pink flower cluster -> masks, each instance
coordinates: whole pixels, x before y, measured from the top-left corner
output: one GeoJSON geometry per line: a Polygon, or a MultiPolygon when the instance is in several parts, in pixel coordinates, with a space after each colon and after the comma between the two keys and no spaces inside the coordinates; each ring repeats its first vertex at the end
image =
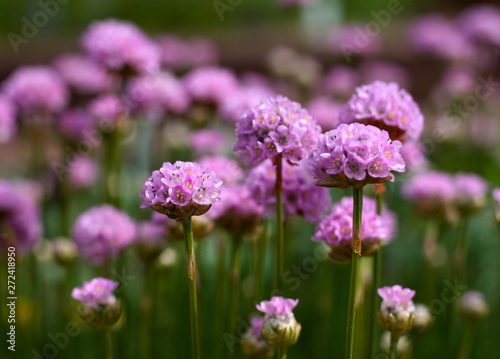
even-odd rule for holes
{"type": "Polygon", "coordinates": [[[405,172],[405,164],[400,153],[401,141],[391,141],[387,132],[373,126],[356,123],[339,125],[336,129],[326,132],[320,139],[319,147],[310,154],[308,161],[312,169],[318,186],[346,188],[352,186],[363,186],[369,183],[382,183],[390,180],[394,181],[394,176],[390,171],[405,172]]]}
{"type": "MultiPolygon", "coordinates": [[[[298,165],[291,165],[284,161],[282,172],[282,196],[284,215],[289,216],[298,215],[304,217],[307,221],[316,222],[320,220],[323,215],[328,209],[331,203],[328,189],[320,187],[314,186],[314,182],[309,173],[306,165],[303,161],[298,165]]],[[[252,169],[247,179],[247,185],[256,201],[265,207],[265,213],[266,217],[270,216],[275,212],[276,194],[275,190],[276,176],[276,169],[270,160],[267,160],[252,169]]]]}
{"type": "Polygon", "coordinates": [[[317,146],[321,129],[316,122],[300,104],[282,96],[278,96],[269,99],[246,113],[236,124],[236,134],[238,138],[232,149],[246,162],[255,165],[267,159],[272,159],[279,155],[284,159],[293,163],[297,163],[303,158],[307,157],[312,150],[317,146]]]}
{"type": "Polygon", "coordinates": [[[109,306],[116,303],[116,298],[113,294],[113,291],[118,287],[119,283],[102,277],[98,277],[83,283],[82,287],[77,287],[73,289],[71,295],[74,299],[83,303],[91,308],[97,309],[100,306],[109,306]]]}
{"type": "Polygon", "coordinates": [[[158,70],[160,61],[160,54],[159,49],[155,43],[151,40],[134,24],[130,22],[113,19],[109,19],[101,21],[96,21],[91,24],[83,35],[81,40],[81,44],[84,51],[90,58],[112,70],[117,71],[130,70],[139,73],[158,70]]]}
{"type": "Polygon", "coordinates": [[[236,75],[230,70],[224,68],[212,66],[205,66],[194,69],[184,77],[183,82],[188,92],[193,99],[198,102],[208,104],[219,104],[224,98],[237,90],[239,85],[236,75]]]}
{"type": "MultiPolygon", "coordinates": [[[[350,258],[350,249],[352,240],[353,206],[353,201],[352,197],[343,197],[340,202],[334,203],[331,211],[316,227],[316,232],[312,238],[313,241],[324,241],[332,247],[331,255],[341,259],[341,252],[348,254],[346,258],[350,258]]],[[[367,255],[371,253],[377,248],[379,243],[386,244],[392,240],[396,231],[396,216],[384,206],[381,215],[377,215],[377,206],[376,201],[371,198],[365,196],[363,199],[362,220],[361,234],[362,254],[367,255]]]]}
{"type": "Polygon", "coordinates": [[[81,214],[76,220],[72,229],[72,237],[76,245],[81,256],[94,265],[102,265],[111,257],[118,254],[135,241],[137,236],[137,227],[134,221],[123,212],[118,210],[110,205],[102,205],[93,208],[81,214]]]}
{"type": "Polygon", "coordinates": [[[265,314],[265,318],[269,318],[283,316],[283,317],[294,316],[292,311],[298,303],[299,299],[293,299],[285,298],[278,296],[273,296],[270,301],[263,301],[259,304],[256,305],[257,310],[258,310],[265,314]]]}
{"type": "Polygon", "coordinates": [[[68,91],[60,75],[53,69],[47,66],[24,66],[19,68],[12,74],[8,77],[3,86],[3,92],[18,108],[23,115],[56,113],[63,109],[68,100],[68,91]]]}
{"type": "Polygon", "coordinates": [[[91,130],[95,127],[95,123],[92,117],[85,110],[78,108],[74,108],[76,109],[67,110],[61,113],[58,118],[57,124],[61,133],[67,139],[76,142],[81,140],[85,138],[84,136],[89,134],[91,130]]]}
{"type": "Polygon", "coordinates": [[[155,210],[179,221],[183,220],[194,215],[200,215],[207,212],[212,204],[219,201],[222,187],[222,182],[217,176],[215,172],[196,163],[178,161],[173,164],[167,162],[158,170],[154,171],[152,175],[144,185],[143,191],[140,196],[143,200],[142,208],[147,208],[151,207],[155,210]]]}
{"type": "Polygon", "coordinates": [[[412,299],[415,295],[415,291],[398,285],[391,286],[387,286],[382,288],[377,289],[379,295],[382,299],[381,310],[387,313],[395,313],[401,311],[405,311],[409,313],[413,313],[415,309],[412,299]]]}
{"type": "Polygon", "coordinates": [[[178,69],[185,69],[192,66],[197,66],[213,64],[217,62],[219,57],[216,45],[207,39],[203,38],[192,38],[186,40],[171,34],[161,35],[157,42],[160,48],[161,57],[161,61],[167,68],[178,69]]]}
{"type": "Polygon", "coordinates": [[[344,123],[360,122],[368,125],[370,124],[388,131],[392,139],[405,140],[418,140],[423,129],[423,116],[418,106],[407,91],[399,88],[398,84],[394,83],[387,83],[380,81],[375,82],[357,88],[355,93],[340,111],[339,116],[340,121],[344,123]]]}

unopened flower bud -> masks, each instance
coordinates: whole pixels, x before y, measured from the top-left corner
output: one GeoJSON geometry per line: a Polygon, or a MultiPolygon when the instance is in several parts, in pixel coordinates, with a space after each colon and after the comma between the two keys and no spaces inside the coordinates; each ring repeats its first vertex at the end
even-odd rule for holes
{"type": "Polygon", "coordinates": [[[296,320],[292,311],[294,307],[298,304],[298,300],[288,299],[281,297],[274,297],[269,301],[264,301],[257,305],[257,309],[265,314],[261,335],[264,340],[271,346],[277,348],[286,348],[296,343],[301,331],[301,326],[296,320]]]}
{"type": "Polygon", "coordinates": [[[413,331],[415,331],[419,333],[423,331],[429,327],[432,323],[434,319],[429,309],[426,305],[422,304],[416,304],[414,314],[413,331]]]}
{"type": "Polygon", "coordinates": [[[54,252],[57,262],[63,265],[67,265],[73,263],[75,259],[76,259],[78,255],[78,251],[76,246],[71,240],[64,238],[57,238],[53,244],[54,252]]]}
{"type": "Polygon", "coordinates": [[[84,282],[82,287],[73,288],[72,295],[73,298],[81,302],[77,310],[81,318],[89,325],[97,329],[103,329],[108,328],[117,322],[121,314],[121,304],[112,293],[120,283],[104,278],[98,277],[88,282],[84,282]]]}
{"type": "Polygon", "coordinates": [[[400,335],[411,330],[414,320],[415,307],[412,301],[415,291],[406,288],[404,289],[399,285],[394,285],[396,286],[379,288],[378,293],[383,299],[380,310],[377,314],[377,320],[382,328],[394,335],[400,335]]]}
{"type": "Polygon", "coordinates": [[[489,306],[485,301],[482,293],[475,291],[468,291],[464,293],[460,301],[459,307],[459,311],[463,318],[470,323],[474,323],[485,317],[489,312],[489,306]]]}
{"type": "Polygon", "coordinates": [[[167,269],[173,267],[177,262],[177,255],[176,251],[172,248],[170,247],[166,247],[160,254],[157,258],[156,263],[157,268],[162,269],[167,269]]]}

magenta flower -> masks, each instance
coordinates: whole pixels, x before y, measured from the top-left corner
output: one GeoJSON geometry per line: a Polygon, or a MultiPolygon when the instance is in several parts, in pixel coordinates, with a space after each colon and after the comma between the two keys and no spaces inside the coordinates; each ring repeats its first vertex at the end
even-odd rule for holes
{"type": "Polygon", "coordinates": [[[255,165],[267,159],[273,159],[279,155],[285,160],[296,164],[303,158],[307,157],[312,150],[317,146],[321,129],[307,111],[301,107],[299,103],[291,101],[285,97],[279,96],[269,99],[249,111],[240,119],[236,125],[237,142],[233,145],[233,150],[246,162],[255,165]]]}
{"type": "MultiPolygon", "coordinates": [[[[330,205],[330,197],[328,193],[328,189],[314,186],[314,182],[309,173],[305,162],[301,162],[298,166],[283,162],[282,185],[282,195],[284,214],[285,218],[288,216],[298,215],[304,217],[307,221],[314,222],[319,221],[330,205]]],[[[267,160],[251,170],[246,182],[250,191],[257,202],[265,207],[265,216],[268,217],[274,213],[276,204],[276,195],[275,191],[276,175],[276,170],[271,161],[267,160]]]]}
{"type": "Polygon", "coordinates": [[[218,177],[222,180],[224,184],[229,185],[237,184],[239,182],[243,179],[245,175],[242,169],[236,160],[228,157],[222,156],[206,156],[199,159],[198,163],[203,167],[205,167],[217,173],[218,177]]]}
{"type": "Polygon", "coordinates": [[[447,19],[438,14],[432,14],[420,17],[410,24],[408,30],[408,36],[411,47],[418,53],[448,60],[454,60],[458,61],[469,60],[474,56],[474,48],[465,35],[462,33],[460,28],[447,19]],[[446,42],[441,40],[446,38],[446,42]]]}
{"type": "Polygon", "coordinates": [[[93,22],[87,29],[83,35],[81,40],[81,44],[84,51],[89,57],[111,70],[118,71],[122,71],[131,70],[137,73],[143,73],[159,69],[160,53],[156,44],[147,37],[137,26],[130,22],[113,19],[106,20],[93,22]]]}
{"type": "Polygon", "coordinates": [[[342,27],[336,28],[332,31],[329,37],[329,46],[332,52],[336,54],[345,56],[350,63],[352,55],[362,56],[365,55],[372,55],[380,51],[381,45],[380,39],[377,36],[373,37],[367,35],[365,29],[365,23],[349,23],[342,27]]]}
{"type": "Polygon", "coordinates": [[[247,185],[234,185],[227,186],[221,196],[221,201],[213,205],[207,216],[214,219],[217,224],[231,233],[241,235],[254,232],[257,227],[262,221],[264,211],[264,207],[257,202],[253,194],[250,190],[247,185]]]}
{"type": "Polygon", "coordinates": [[[481,176],[471,173],[458,173],[454,176],[455,188],[455,202],[459,210],[464,214],[468,214],[477,210],[484,206],[486,203],[486,196],[489,188],[487,183],[481,176]]]}
{"type": "MultiPolygon", "coordinates": [[[[41,220],[41,216],[39,207],[35,197],[29,188],[29,184],[19,183],[14,183],[0,179],[0,225],[7,226],[9,235],[4,239],[7,243],[11,242],[21,254],[29,253],[41,239],[43,230],[41,220]]],[[[6,245],[5,241],[1,247],[6,245]]]]}
{"type": "Polygon", "coordinates": [[[15,135],[17,131],[16,114],[14,106],[9,99],[2,95],[0,95],[0,144],[5,143],[11,140],[15,135]]]}
{"type": "Polygon", "coordinates": [[[488,315],[490,311],[489,305],[487,303],[482,293],[474,290],[469,290],[464,293],[460,299],[459,306],[459,311],[462,316],[468,321],[474,323],[488,315]]]}
{"type": "Polygon", "coordinates": [[[319,147],[310,154],[308,162],[312,169],[318,186],[347,188],[351,186],[360,187],[370,183],[382,183],[395,180],[391,171],[404,172],[405,164],[400,153],[401,141],[391,141],[387,132],[373,126],[368,126],[357,123],[339,125],[336,129],[325,133],[320,139],[319,147]]]}
{"type": "Polygon", "coordinates": [[[85,139],[85,135],[89,135],[95,127],[95,123],[93,118],[84,110],[79,108],[65,111],[60,114],[58,118],[57,124],[60,131],[67,139],[76,142],[80,141],[85,139]]]}
{"type": "Polygon", "coordinates": [[[311,116],[316,119],[318,124],[323,131],[329,131],[335,128],[340,124],[339,117],[339,111],[343,105],[325,96],[315,98],[309,102],[306,106],[311,116]]]}
{"type": "Polygon", "coordinates": [[[382,300],[381,308],[377,315],[377,319],[382,328],[387,331],[391,332],[391,334],[398,335],[411,330],[414,320],[415,306],[412,299],[415,294],[415,291],[405,288],[404,289],[399,285],[395,285],[391,287],[389,286],[378,289],[378,293],[382,300]]]}
{"type": "Polygon", "coordinates": [[[270,301],[263,301],[259,304],[256,305],[257,310],[265,314],[265,317],[269,318],[274,317],[285,316],[283,317],[294,316],[292,311],[298,303],[298,299],[289,299],[278,296],[273,296],[270,301]]]}
{"type": "Polygon", "coordinates": [[[150,119],[157,120],[165,118],[167,114],[173,113],[178,114],[185,112],[189,107],[191,100],[183,84],[171,74],[167,72],[158,72],[156,73],[150,73],[131,79],[127,87],[127,106],[134,112],[146,115],[150,119]]]}
{"type": "Polygon", "coordinates": [[[194,131],[189,135],[189,146],[196,152],[200,154],[213,155],[220,153],[222,153],[228,142],[227,135],[223,132],[218,130],[205,128],[206,129],[202,129],[194,131]]]}
{"type": "Polygon", "coordinates": [[[98,277],[86,282],[84,282],[82,286],[73,289],[71,295],[74,299],[81,302],[85,305],[95,309],[99,308],[99,306],[110,306],[116,304],[116,298],[113,294],[113,291],[118,287],[119,283],[102,277],[98,277]]]}
{"type": "Polygon", "coordinates": [[[273,349],[262,339],[261,333],[263,326],[264,322],[264,318],[260,316],[251,316],[251,325],[243,336],[241,344],[243,353],[246,357],[253,358],[262,358],[269,357],[273,349]]]}
{"type": "Polygon", "coordinates": [[[118,210],[110,205],[102,205],[93,208],[85,212],[78,217],[75,222],[72,229],[72,237],[76,245],[81,256],[93,265],[102,265],[113,256],[118,254],[135,241],[137,234],[137,227],[134,221],[123,212],[118,210]]]}
{"type": "Polygon", "coordinates": [[[98,121],[99,127],[108,129],[109,131],[109,127],[114,127],[128,115],[128,110],[117,95],[110,94],[100,96],[89,103],[88,108],[89,113],[98,121]]]}
{"type": "Polygon", "coordinates": [[[112,76],[106,71],[106,68],[84,56],[76,54],[66,54],[57,58],[54,62],[54,66],[67,84],[81,94],[93,94],[107,91],[111,89],[113,82],[112,76]]]}
{"type": "Polygon", "coordinates": [[[463,32],[472,39],[487,44],[495,46],[500,46],[500,8],[497,6],[486,4],[480,4],[471,6],[463,11],[458,18],[458,25],[463,32]]]}
{"type": "MultiPolygon", "coordinates": [[[[352,258],[352,249],[351,247],[353,235],[352,231],[353,215],[353,201],[352,197],[343,197],[341,201],[333,204],[331,211],[316,227],[316,232],[312,238],[313,241],[325,241],[331,248],[330,254],[332,258],[340,260],[352,258]]],[[[361,232],[362,255],[370,255],[378,248],[379,244],[385,245],[393,240],[396,230],[397,221],[395,215],[384,206],[381,215],[377,215],[377,206],[376,201],[369,197],[364,197],[363,202],[361,232]]]]}
{"type": "Polygon", "coordinates": [[[156,211],[166,215],[170,218],[180,221],[184,220],[189,217],[201,215],[207,212],[213,203],[220,201],[220,197],[222,186],[222,182],[213,171],[192,162],[184,162],[178,161],[173,164],[166,162],[159,170],[155,171],[145,184],[142,192],[140,196],[143,200],[142,208],[146,208],[151,207],[156,211]]]}
{"type": "Polygon", "coordinates": [[[93,159],[87,156],[76,156],[69,164],[69,179],[73,186],[80,189],[89,187],[96,183],[97,179],[98,179],[99,167],[98,163],[93,159]]]}
{"type": "Polygon", "coordinates": [[[44,115],[61,111],[67,103],[68,99],[68,92],[63,81],[57,72],[51,68],[46,66],[24,66],[19,68],[5,80],[3,87],[3,92],[18,108],[21,113],[26,116],[40,114],[44,115]]]}
{"type": "Polygon", "coordinates": [[[389,132],[391,139],[404,141],[407,140],[418,140],[423,129],[423,116],[418,106],[410,95],[406,90],[402,89],[395,83],[385,83],[380,81],[376,81],[371,84],[362,86],[357,88],[355,93],[340,111],[339,116],[340,121],[346,123],[359,122],[368,125],[372,125],[389,132]]]}
{"type": "Polygon", "coordinates": [[[188,92],[195,101],[207,104],[218,104],[227,96],[238,90],[238,81],[234,73],[230,70],[223,68],[211,66],[195,68],[184,77],[183,82],[188,92]]]}

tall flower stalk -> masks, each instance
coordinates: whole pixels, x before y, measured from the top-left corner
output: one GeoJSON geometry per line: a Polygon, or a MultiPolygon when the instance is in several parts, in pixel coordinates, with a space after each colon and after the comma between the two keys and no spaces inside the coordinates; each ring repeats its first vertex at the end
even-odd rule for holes
{"type": "Polygon", "coordinates": [[[280,279],[282,274],[284,270],[284,257],[285,253],[284,244],[284,231],[283,214],[282,191],[282,159],[280,155],[276,162],[276,185],[275,183],[276,198],[276,255],[274,283],[274,288],[281,290],[282,288],[282,284],[280,279]]]}

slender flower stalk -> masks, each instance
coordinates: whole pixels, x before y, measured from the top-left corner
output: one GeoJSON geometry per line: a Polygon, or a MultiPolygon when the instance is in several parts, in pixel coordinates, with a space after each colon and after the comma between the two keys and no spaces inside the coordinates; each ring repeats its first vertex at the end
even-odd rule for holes
{"type": "Polygon", "coordinates": [[[241,276],[241,256],[242,238],[236,235],[233,239],[232,243],[231,266],[230,309],[229,323],[230,333],[234,334],[236,333],[237,319],[239,308],[239,300],[241,276]]]}
{"type": "Polygon", "coordinates": [[[141,351],[141,355],[146,358],[149,358],[151,355],[151,349],[150,332],[152,307],[153,303],[152,292],[152,287],[154,279],[154,268],[150,263],[146,263],[144,278],[144,286],[141,307],[142,314],[141,315],[141,335],[140,339],[141,351]]]}
{"type": "Polygon", "coordinates": [[[110,329],[106,329],[104,330],[105,342],[105,358],[108,359],[113,359],[113,351],[112,334],[110,329]]]}
{"type": "Polygon", "coordinates": [[[106,149],[104,169],[105,193],[105,200],[120,209],[120,199],[119,197],[121,181],[121,132],[119,128],[115,128],[111,133],[105,136],[106,140],[106,149]]]}
{"type": "Polygon", "coordinates": [[[191,333],[192,349],[193,359],[201,359],[200,334],[197,296],[196,277],[196,262],[194,248],[193,232],[191,218],[189,217],[182,222],[185,240],[185,246],[187,266],[189,286],[190,308],[191,333]]]}
{"type": "Polygon", "coordinates": [[[390,336],[390,341],[389,358],[391,359],[395,359],[397,354],[397,346],[400,336],[391,333],[390,336]]]}
{"type": "Polygon", "coordinates": [[[359,283],[359,277],[361,250],[361,226],[363,202],[363,187],[355,188],[354,186],[353,191],[353,229],[352,246],[353,250],[352,254],[351,275],[350,286],[349,303],[347,327],[346,340],[346,351],[345,358],[349,359],[353,358],[355,320],[356,310],[355,306],[359,283]]]}
{"type": "Polygon", "coordinates": [[[275,265],[276,263],[274,282],[274,289],[281,289],[282,285],[280,278],[284,270],[284,230],[283,217],[282,194],[282,160],[281,156],[277,159],[276,168],[276,184],[275,186],[276,194],[276,260],[275,265]]]}

